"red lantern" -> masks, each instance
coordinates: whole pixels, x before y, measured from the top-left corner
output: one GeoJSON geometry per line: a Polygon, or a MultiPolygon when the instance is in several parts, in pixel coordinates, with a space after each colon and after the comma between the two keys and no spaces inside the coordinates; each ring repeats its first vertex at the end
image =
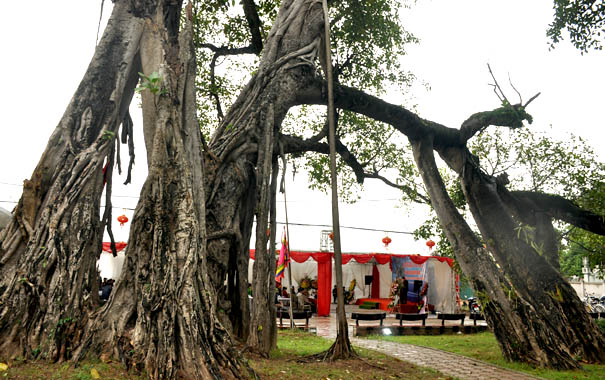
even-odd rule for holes
{"type": "Polygon", "coordinates": [[[330,232],[328,236],[329,236],[330,240],[333,240],[334,236],[333,232],[330,232]]]}
{"type": "Polygon", "coordinates": [[[389,247],[388,246],[392,241],[393,240],[389,237],[387,236],[383,238],[382,241],[384,243],[385,247],[389,247]]]}
{"type": "Polygon", "coordinates": [[[432,250],[433,246],[434,247],[436,243],[433,241],[429,239],[426,243],[426,244],[429,248],[429,250],[432,250]]]}
{"type": "Polygon", "coordinates": [[[122,215],[117,218],[117,219],[120,224],[120,226],[124,226],[124,224],[128,222],[129,219],[124,215],[122,215]]]}

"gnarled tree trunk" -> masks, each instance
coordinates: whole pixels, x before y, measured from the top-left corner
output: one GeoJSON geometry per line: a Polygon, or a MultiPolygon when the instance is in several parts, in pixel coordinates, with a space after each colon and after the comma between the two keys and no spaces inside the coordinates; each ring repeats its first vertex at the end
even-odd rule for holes
{"type": "Polygon", "coordinates": [[[156,13],[163,17],[151,17],[162,46],[159,70],[161,86],[152,99],[155,106],[155,126],[144,129],[153,132],[151,159],[148,177],[143,187],[132,223],[124,268],[108,302],[87,329],[85,342],[77,353],[78,359],[90,351],[110,353],[132,367],[143,364],[151,379],[198,378],[209,379],[242,378],[243,369],[228,333],[216,318],[215,294],[208,275],[206,247],[204,178],[201,143],[202,139],[196,116],[195,95],[195,66],[190,23],[188,22],[177,44],[180,3],[158,1],[156,13]]]}
{"type": "Polygon", "coordinates": [[[51,138],[30,180],[25,180],[23,194],[15,210],[15,215],[10,224],[0,235],[0,355],[4,357],[29,356],[33,353],[52,360],[64,360],[79,343],[81,328],[98,305],[98,278],[96,262],[100,253],[103,228],[100,218],[100,198],[104,187],[103,166],[105,160],[112,161],[112,148],[118,128],[127,111],[137,80],[138,44],[143,28],[142,22],[129,2],[121,1],[116,3],[108,25],[85,75],[51,138]]]}
{"type": "Polygon", "coordinates": [[[514,220],[500,194],[508,191],[495,179],[482,172],[465,148],[461,153],[464,160],[461,175],[463,190],[474,218],[492,254],[507,276],[514,287],[510,291],[513,297],[520,297],[531,303],[535,315],[528,324],[533,328],[533,338],[536,342],[534,351],[545,351],[547,360],[540,360],[536,364],[540,366],[564,369],[578,367],[576,357],[591,362],[601,362],[605,360],[605,338],[588,313],[572,287],[536,248],[516,232],[520,224],[514,220]]]}
{"type": "MultiPolygon", "coordinates": [[[[246,293],[249,247],[253,215],[267,206],[256,202],[268,188],[259,189],[257,183],[265,176],[270,177],[270,171],[264,172],[259,163],[272,161],[269,157],[259,160],[260,147],[276,144],[274,136],[289,109],[297,103],[297,96],[312,79],[313,61],[319,49],[319,37],[323,27],[321,4],[310,0],[292,0],[283,2],[273,27],[266,41],[258,70],[236,100],[209,143],[210,154],[206,155],[209,180],[207,184],[207,212],[209,267],[213,282],[219,294],[219,305],[231,319],[235,334],[253,344],[270,341],[274,339],[258,336],[271,333],[259,324],[269,322],[271,308],[254,311],[268,314],[254,316],[254,324],[250,324],[246,293]],[[272,129],[269,142],[264,141],[266,127],[272,129]]],[[[254,284],[256,302],[260,305],[273,302],[272,291],[265,293],[263,289],[272,289],[273,285],[269,286],[254,284]]],[[[258,223],[265,226],[258,234],[266,236],[266,217],[257,217],[258,223]]],[[[271,277],[272,273],[259,273],[257,278],[262,282],[271,277]]],[[[267,346],[263,344],[258,350],[265,352],[267,346]]]]}
{"type": "Polygon", "coordinates": [[[551,366],[555,363],[563,363],[571,368],[577,366],[566,346],[557,344],[545,344],[562,339],[557,332],[562,326],[554,330],[544,310],[536,309],[536,301],[533,296],[520,293],[508,278],[508,272],[501,271],[487,250],[483,248],[452,202],[445,188],[434,160],[432,141],[430,136],[424,139],[412,142],[415,159],[430,196],[432,204],[456,254],[456,258],[462,270],[469,278],[473,288],[481,300],[487,322],[494,332],[505,357],[510,360],[527,362],[539,366],[551,366]],[[564,360],[559,359],[563,355],[564,360]]]}

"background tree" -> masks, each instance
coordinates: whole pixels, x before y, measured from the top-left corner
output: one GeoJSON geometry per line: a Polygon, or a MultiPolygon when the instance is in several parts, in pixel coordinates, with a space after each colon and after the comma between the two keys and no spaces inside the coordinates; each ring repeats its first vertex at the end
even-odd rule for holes
{"type": "Polygon", "coordinates": [[[603,2],[590,0],[554,0],[554,7],[555,12],[554,19],[547,31],[547,35],[552,41],[551,47],[553,47],[564,38],[562,34],[562,30],[567,30],[571,43],[583,53],[592,49],[601,50],[602,46],[601,42],[605,31],[605,5],[603,2]]]}

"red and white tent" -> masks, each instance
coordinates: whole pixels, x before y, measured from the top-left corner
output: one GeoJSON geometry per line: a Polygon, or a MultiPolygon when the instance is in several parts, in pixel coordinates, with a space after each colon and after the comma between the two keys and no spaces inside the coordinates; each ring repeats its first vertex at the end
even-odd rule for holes
{"type": "MultiPolygon", "coordinates": [[[[397,277],[404,273],[408,280],[423,279],[429,282],[429,303],[436,305],[437,310],[444,312],[453,312],[456,300],[455,272],[452,270],[453,260],[449,258],[430,256],[385,254],[377,253],[362,253],[358,254],[342,254],[343,270],[343,284],[347,290],[352,279],[356,279],[355,298],[388,299],[393,278],[393,271],[397,277]],[[364,281],[367,275],[372,275],[371,295],[365,286],[364,281]],[[393,261],[397,267],[393,270],[393,261]]],[[[318,286],[317,297],[317,313],[321,316],[329,315],[332,295],[331,291],[334,284],[333,252],[317,252],[291,251],[290,255],[295,264],[290,263],[288,270],[292,270],[293,285],[297,288],[299,282],[304,278],[317,279],[318,286]]],[[[252,282],[253,261],[255,256],[255,250],[250,250],[249,281],[252,282]]],[[[287,275],[283,284],[289,286],[287,275]]]]}

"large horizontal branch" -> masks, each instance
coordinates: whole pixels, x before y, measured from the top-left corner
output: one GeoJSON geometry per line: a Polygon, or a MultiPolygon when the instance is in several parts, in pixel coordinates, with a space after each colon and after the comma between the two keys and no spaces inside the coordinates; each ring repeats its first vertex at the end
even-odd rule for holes
{"type": "MultiPolygon", "coordinates": [[[[451,147],[463,147],[469,138],[481,129],[490,125],[503,126],[517,128],[522,120],[531,120],[521,107],[513,106],[502,107],[492,111],[481,112],[473,115],[462,124],[462,129],[451,128],[435,122],[421,118],[416,114],[399,105],[392,104],[374,96],[357,89],[341,85],[335,84],[335,103],[336,107],[358,113],[379,121],[389,124],[412,140],[417,140],[429,134],[434,135],[434,145],[436,149],[451,147]]],[[[324,89],[326,81],[321,78],[315,78],[314,83],[301,93],[298,99],[300,104],[327,104],[327,96],[324,89]]]]}
{"type": "Polygon", "coordinates": [[[599,215],[579,207],[572,202],[561,196],[536,192],[526,191],[514,191],[509,193],[514,197],[518,199],[524,204],[532,208],[536,211],[544,212],[554,218],[596,234],[605,236],[605,216],[599,215]]]}
{"type": "Polygon", "coordinates": [[[526,120],[530,123],[533,121],[530,115],[526,113],[524,107],[517,105],[511,106],[504,106],[491,111],[479,112],[474,114],[465,121],[463,123],[460,129],[460,142],[465,143],[478,132],[481,131],[489,126],[500,126],[512,128],[514,129],[523,127],[523,121],[526,120]]]}

